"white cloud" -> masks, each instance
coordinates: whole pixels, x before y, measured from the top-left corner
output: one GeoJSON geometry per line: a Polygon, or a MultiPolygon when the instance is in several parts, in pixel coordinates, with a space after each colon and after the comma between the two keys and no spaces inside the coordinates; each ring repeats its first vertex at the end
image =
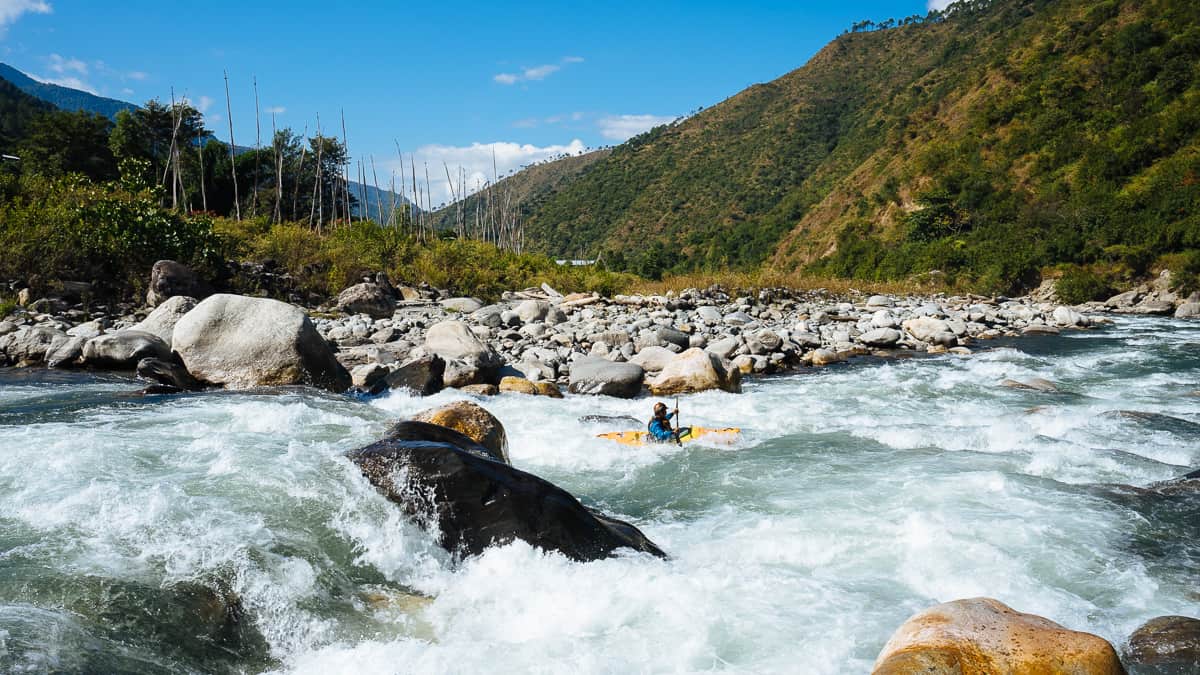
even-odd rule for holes
{"type": "Polygon", "coordinates": [[[945,10],[949,5],[953,4],[956,0],[928,0],[927,7],[930,10],[939,10],[937,11],[945,10]]]}
{"type": "Polygon", "coordinates": [[[43,0],[0,0],[0,37],[3,37],[6,27],[14,22],[25,13],[47,14],[52,11],[51,5],[43,0]]]}
{"type": "Polygon", "coordinates": [[[286,107],[282,106],[273,106],[265,109],[264,108],[264,112],[270,114],[281,114],[286,113],[286,107]]]}
{"type": "Polygon", "coordinates": [[[50,54],[48,58],[49,63],[48,68],[52,71],[61,74],[65,74],[69,72],[74,72],[86,76],[88,73],[88,65],[84,62],[78,59],[70,58],[65,58],[58,54],[50,54]]]}
{"type": "Polygon", "coordinates": [[[568,56],[561,59],[559,63],[546,64],[525,68],[518,73],[500,73],[492,77],[495,82],[506,85],[510,85],[525,81],[539,81],[562,69],[564,65],[584,62],[583,57],[573,56],[568,56]]]}
{"type": "Polygon", "coordinates": [[[639,115],[614,115],[601,118],[596,122],[604,138],[622,142],[654,127],[671,122],[678,118],[671,116],[662,116],[646,114],[639,115]]]}
{"type": "MultiPolygon", "coordinates": [[[[468,146],[426,145],[418,148],[411,154],[416,167],[419,188],[423,195],[425,188],[425,169],[428,165],[431,199],[434,207],[450,202],[452,191],[446,176],[446,166],[455,185],[455,192],[459,192],[464,174],[466,190],[470,194],[493,180],[493,151],[496,171],[501,179],[524,166],[565,155],[579,155],[587,149],[582,140],[576,139],[565,145],[538,146],[513,142],[475,143],[468,146]]],[[[380,179],[381,185],[390,183],[391,172],[395,171],[399,191],[401,161],[394,158],[381,164],[380,179]]],[[[404,190],[411,197],[412,176],[410,159],[407,152],[403,161],[404,190]]]]}
{"type": "Polygon", "coordinates": [[[127,78],[137,81],[143,81],[147,79],[148,75],[147,73],[140,71],[132,71],[126,74],[127,78]]]}

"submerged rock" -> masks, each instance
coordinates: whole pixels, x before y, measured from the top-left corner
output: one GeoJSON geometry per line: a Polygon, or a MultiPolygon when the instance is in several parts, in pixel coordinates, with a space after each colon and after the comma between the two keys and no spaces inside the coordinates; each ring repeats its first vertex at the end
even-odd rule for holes
{"type": "Polygon", "coordinates": [[[177,322],[173,335],[174,347],[189,372],[200,381],[230,388],[298,384],[308,384],[340,393],[350,388],[350,375],[337,360],[328,344],[319,334],[306,314],[297,307],[280,301],[219,293],[204,300],[177,322]]]}
{"type": "Polygon", "coordinates": [[[1113,645],[1097,635],[1070,630],[1043,617],[1018,612],[998,601],[988,598],[974,598],[941,604],[914,615],[896,631],[878,656],[872,671],[874,675],[992,675],[1000,673],[1035,673],[1043,675],[1125,675],[1113,645]]]}
{"type": "Polygon", "coordinates": [[[665,554],[634,526],[592,512],[564,490],[543,479],[492,459],[487,450],[466,436],[448,428],[420,422],[403,422],[394,427],[388,438],[346,454],[378,489],[412,516],[436,526],[440,545],[452,552],[475,556],[489,547],[520,539],[532,545],[580,561],[596,560],[613,554],[619,548],[630,548],[665,558],[665,554]]]}
{"type": "Polygon", "coordinates": [[[156,358],[144,358],[137,363],[136,370],[138,377],[142,379],[183,390],[196,390],[202,388],[201,384],[193,378],[181,364],[174,361],[156,358]]]}
{"type": "Polygon", "coordinates": [[[1124,654],[1132,675],[1191,675],[1200,672],[1200,619],[1182,616],[1159,616],[1148,621],[1134,631],[1129,638],[1124,654]]]}

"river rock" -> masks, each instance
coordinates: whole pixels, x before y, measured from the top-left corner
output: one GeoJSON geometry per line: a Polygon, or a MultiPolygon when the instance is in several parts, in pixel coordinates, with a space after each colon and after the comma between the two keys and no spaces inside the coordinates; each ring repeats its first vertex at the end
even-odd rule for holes
{"type": "Polygon", "coordinates": [[[1177,318],[1200,318],[1200,302],[1184,302],[1177,307],[1174,316],[1177,318]]]}
{"type": "Polygon", "coordinates": [[[721,311],[717,308],[712,306],[702,306],[695,309],[696,316],[703,322],[711,324],[715,324],[721,322],[723,318],[721,311]]]}
{"type": "Polygon", "coordinates": [[[527,323],[538,321],[542,321],[547,315],[551,308],[550,303],[538,300],[526,300],[518,305],[514,310],[516,314],[522,322],[527,323]]]}
{"type": "Polygon", "coordinates": [[[993,675],[1001,673],[1037,673],[1043,675],[1125,675],[1113,645],[1097,635],[1070,630],[1043,617],[1018,612],[998,601],[987,598],[974,598],[941,604],[914,615],[899,628],[884,647],[874,664],[873,675],[993,675]]]}
{"type": "Polygon", "coordinates": [[[858,340],[863,344],[874,347],[889,347],[894,345],[900,340],[902,336],[900,332],[892,328],[878,328],[862,334],[858,340]]]}
{"type": "Polygon", "coordinates": [[[385,366],[377,362],[372,362],[359,365],[349,370],[353,387],[357,390],[364,391],[373,394],[381,393],[387,388],[384,381],[390,370],[385,366]]]}
{"type": "Polygon", "coordinates": [[[510,464],[506,432],[500,421],[483,407],[469,401],[455,401],[445,405],[424,410],[413,416],[414,421],[423,422],[448,428],[463,434],[485,448],[489,457],[505,464],[510,464]]]}
{"type": "Polygon", "coordinates": [[[4,354],[10,363],[20,365],[28,365],[42,362],[54,343],[69,338],[66,334],[55,329],[43,327],[33,327],[25,326],[0,337],[0,353],[4,354]]]}
{"type": "Polygon", "coordinates": [[[1001,386],[1018,389],[1037,391],[1048,393],[1056,393],[1060,389],[1052,382],[1042,378],[1033,378],[1023,382],[1010,379],[1006,379],[1000,382],[1001,386]]]}
{"type": "Polygon", "coordinates": [[[152,265],[150,282],[146,298],[147,304],[155,307],[173,296],[187,296],[195,298],[203,295],[201,284],[192,270],[185,265],[171,260],[161,260],[152,265]]]}
{"type": "Polygon", "coordinates": [[[74,326],[65,332],[70,336],[83,338],[85,341],[103,334],[106,326],[104,321],[98,320],[93,320],[74,326]]]}
{"type": "Polygon", "coordinates": [[[420,422],[403,422],[395,426],[385,439],[347,454],[374,486],[418,521],[434,526],[440,546],[456,554],[478,555],[488,547],[519,539],[544,550],[557,552],[576,561],[591,561],[609,556],[619,549],[629,548],[665,558],[665,553],[634,526],[590,511],[569,493],[543,479],[492,459],[485,448],[456,430],[420,422]]]}
{"type": "Polygon", "coordinates": [[[917,340],[922,342],[950,347],[957,345],[957,338],[946,321],[928,316],[906,320],[902,322],[902,328],[917,340]]]}
{"type": "Polygon", "coordinates": [[[339,393],[348,389],[351,383],[349,374],[335,357],[329,345],[319,334],[306,314],[295,306],[275,300],[224,294],[218,294],[205,299],[178,321],[173,332],[173,345],[188,371],[200,381],[230,388],[298,384],[308,384],[339,393]]]}
{"type": "Polygon", "coordinates": [[[448,361],[458,361],[473,367],[479,371],[474,382],[466,382],[462,384],[485,382],[490,380],[502,363],[500,356],[489,346],[483,343],[471,330],[465,322],[454,320],[447,320],[435,324],[428,329],[425,339],[425,348],[427,352],[436,354],[448,361]]]}
{"type": "Polygon", "coordinates": [[[1055,309],[1052,314],[1052,318],[1059,326],[1072,327],[1087,326],[1087,320],[1082,314],[1066,306],[1060,306],[1055,309]]]}
{"type": "Polygon", "coordinates": [[[1125,651],[1125,662],[1133,675],[1193,675],[1200,672],[1200,619],[1182,616],[1159,616],[1148,621],[1134,631],[1129,638],[1125,651]]]}
{"type": "Polygon", "coordinates": [[[472,384],[459,387],[459,390],[465,393],[481,396],[494,396],[499,394],[499,390],[497,386],[492,384],[472,384]]]}
{"type": "Polygon", "coordinates": [[[404,389],[421,396],[429,396],[435,394],[443,389],[446,366],[446,361],[436,354],[427,354],[410,360],[388,373],[383,379],[389,389],[404,389]]]}
{"type": "Polygon", "coordinates": [[[136,372],[138,377],[145,380],[169,386],[184,391],[201,389],[202,385],[192,377],[182,365],[174,360],[154,358],[143,358],[136,364],[136,372]]]}
{"type": "Polygon", "coordinates": [[[365,314],[375,319],[381,319],[391,317],[395,309],[395,303],[393,297],[384,287],[372,282],[364,282],[349,287],[340,292],[335,303],[338,309],[349,314],[365,314]]]}
{"type": "Polygon", "coordinates": [[[83,348],[88,340],[77,335],[65,338],[60,338],[53,341],[50,348],[46,353],[44,359],[48,368],[65,368],[81,364],[83,353],[83,348]]]}
{"type": "Polygon", "coordinates": [[[137,330],[157,335],[169,348],[172,344],[172,336],[175,325],[183,316],[197,305],[197,300],[189,296],[177,295],[167,299],[159,304],[143,321],[133,326],[133,330],[137,330]]]}
{"type": "Polygon", "coordinates": [[[83,360],[88,366],[105,369],[134,370],[139,362],[144,358],[171,359],[171,347],[157,335],[144,331],[130,329],[102,335],[87,341],[83,348],[82,354],[83,360]]]}
{"type": "Polygon", "coordinates": [[[630,359],[630,362],[641,366],[646,372],[655,373],[659,372],[674,358],[676,354],[667,348],[658,346],[651,346],[643,349],[630,359]]]}
{"type": "Polygon", "coordinates": [[[466,314],[472,314],[483,307],[483,303],[474,298],[466,297],[454,297],[441,300],[439,304],[448,311],[456,312],[466,314]]]}
{"type": "Polygon", "coordinates": [[[724,360],[729,360],[741,345],[740,339],[736,337],[728,337],[709,343],[704,349],[724,360]]]}
{"type": "Polygon", "coordinates": [[[575,394],[604,395],[625,398],[632,398],[641,392],[644,376],[644,369],[640,365],[633,363],[619,363],[596,357],[582,357],[573,362],[570,367],[568,391],[575,394]]]}
{"type": "Polygon", "coordinates": [[[866,306],[869,308],[885,308],[894,306],[894,300],[890,296],[882,295],[872,295],[867,299],[866,306]]]}
{"type": "Polygon", "coordinates": [[[825,366],[841,362],[843,359],[838,353],[830,349],[821,348],[813,351],[810,356],[810,361],[813,366],[825,366]]]}
{"type": "Polygon", "coordinates": [[[719,389],[734,393],[741,393],[741,372],[735,369],[727,369],[721,359],[710,352],[697,348],[691,348],[679,354],[666,365],[658,376],[649,382],[651,392],[656,395],[669,395],[719,389]]]}
{"type": "Polygon", "coordinates": [[[531,395],[537,395],[537,390],[533,382],[523,377],[511,376],[506,376],[501,378],[498,386],[500,393],[517,393],[531,395]]]}

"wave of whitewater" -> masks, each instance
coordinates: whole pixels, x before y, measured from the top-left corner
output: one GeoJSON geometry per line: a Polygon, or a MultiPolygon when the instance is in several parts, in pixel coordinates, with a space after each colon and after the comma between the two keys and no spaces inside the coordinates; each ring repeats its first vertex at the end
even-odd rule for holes
{"type": "Polygon", "coordinates": [[[941,601],[984,595],[1118,643],[1142,621],[1161,614],[1200,614],[1200,499],[1165,501],[1105,486],[1112,484],[1148,485],[1200,467],[1200,324],[1124,318],[1110,329],[996,344],[973,356],[870,362],[750,382],[741,396],[710,392],[681,400],[683,423],[745,428],[736,446],[630,449],[593,438],[602,428],[577,422],[585,414],[648,416],[652,400],[502,396],[484,403],[507,427],[513,464],[560,484],[588,504],[634,523],[673,556],[668,562],[633,554],[581,565],[516,542],[463,562],[454,561],[376,492],[340,454],[377,439],[394,419],[463,396],[450,391],[424,400],[397,393],[367,404],[305,390],[201,394],[154,400],[125,396],[137,386],[121,378],[24,371],[0,371],[0,672],[576,672],[866,672],[893,630],[914,612],[941,601]],[[180,607],[179,588],[219,589],[218,597],[239,599],[237,639],[202,633],[180,607]],[[1000,388],[1001,379],[1049,378],[1063,390],[1055,394],[1000,388]],[[1118,410],[1158,413],[1150,418],[1115,414],[1118,410]]]}

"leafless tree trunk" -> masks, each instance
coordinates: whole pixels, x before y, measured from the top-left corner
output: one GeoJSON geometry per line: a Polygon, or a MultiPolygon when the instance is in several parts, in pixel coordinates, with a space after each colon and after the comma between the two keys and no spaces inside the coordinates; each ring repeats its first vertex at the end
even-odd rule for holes
{"type": "Polygon", "coordinates": [[[256,75],[253,79],[253,85],[255,96],[256,122],[255,170],[251,211],[251,217],[257,216],[258,200],[258,191],[260,179],[261,145],[261,115],[256,75]]]}
{"type": "Polygon", "coordinates": [[[241,220],[236,172],[235,147],[228,78],[227,71],[224,73],[227,104],[227,115],[229,124],[230,136],[229,150],[231,165],[231,173],[233,184],[235,216],[237,221],[241,220]]]}

